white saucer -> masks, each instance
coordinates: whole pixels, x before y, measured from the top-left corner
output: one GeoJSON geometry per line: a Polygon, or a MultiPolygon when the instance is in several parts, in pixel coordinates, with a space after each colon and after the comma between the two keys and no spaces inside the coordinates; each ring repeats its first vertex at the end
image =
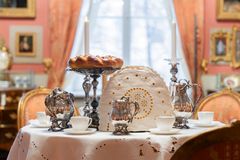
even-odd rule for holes
{"type": "Polygon", "coordinates": [[[79,130],[75,130],[72,128],[67,128],[69,129],[64,129],[64,132],[69,134],[78,135],[91,134],[95,132],[96,132],[96,128],[88,128],[87,130],[83,131],[79,130]]]}
{"type": "Polygon", "coordinates": [[[188,122],[191,124],[192,124],[197,127],[212,127],[220,125],[218,121],[214,121],[208,122],[208,123],[197,120],[192,120],[188,122]]]}
{"type": "Polygon", "coordinates": [[[29,124],[33,127],[38,128],[49,128],[51,126],[51,122],[44,124],[46,123],[43,124],[38,122],[40,121],[37,120],[33,120],[29,122],[31,123],[29,124]]]}
{"type": "Polygon", "coordinates": [[[155,134],[164,135],[168,135],[175,134],[181,131],[179,130],[181,129],[176,129],[174,128],[170,130],[165,130],[167,131],[163,130],[164,131],[157,129],[159,128],[152,128],[148,130],[151,132],[149,133],[155,134]]]}

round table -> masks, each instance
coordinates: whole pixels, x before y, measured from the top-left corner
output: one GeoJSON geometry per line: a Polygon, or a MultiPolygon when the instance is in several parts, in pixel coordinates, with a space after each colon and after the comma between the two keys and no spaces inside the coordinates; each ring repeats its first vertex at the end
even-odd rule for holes
{"type": "Polygon", "coordinates": [[[148,132],[138,133],[130,133],[129,135],[119,136],[114,135],[110,132],[104,132],[96,131],[95,133],[86,135],[71,135],[64,132],[52,132],[45,128],[33,128],[30,124],[20,129],[18,134],[12,146],[8,156],[8,160],[79,160],[152,160],[168,160],[179,147],[190,138],[198,134],[213,128],[204,128],[192,127],[189,129],[182,129],[179,133],[172,135],[156,135],[148,132]]]}

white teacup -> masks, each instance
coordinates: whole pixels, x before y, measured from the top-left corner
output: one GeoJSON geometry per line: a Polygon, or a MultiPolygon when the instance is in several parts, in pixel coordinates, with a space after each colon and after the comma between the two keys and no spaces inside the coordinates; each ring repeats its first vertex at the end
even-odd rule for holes
{"type": "Polygon", "coordinates": [[[208,111],[200,111],[202,112],[198,112],[198,120],[202,122],[203,123],[209,123],[213,121],[214,117],[214,112],[208,111]]]}
{"type": "Polygon", "coordinates": [[[50,121],[50,116],[46,115],[46,113],[44,112],[38,112],[36,113],[37,117],[37,121],[38,120],[40,124],[48,124],[50,121]]]}
{"type": "Polygon", "coordinates": [[[171,130],[175,121],[175,116],[159,116],[155,118],[155,121],[158,129],[162,131],[167,131],[171,130]]]}
{"type": "Polygon", "coordinates": [[[87,130],[87,129],[92,122],[92,118],[91,118],[84,116],[73,116],[72,118],[71,116],[70,122],[72,126],[73,129],[76,130],[83,131],[87,130]]]}

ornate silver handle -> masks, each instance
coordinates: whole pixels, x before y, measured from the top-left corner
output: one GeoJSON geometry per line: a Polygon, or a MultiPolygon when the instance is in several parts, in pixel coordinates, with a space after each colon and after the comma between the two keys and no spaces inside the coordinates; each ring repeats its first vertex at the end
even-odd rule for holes
{"type": "Polygon", "coordinates": [[[134,116],[135,116],[139,113],[140,109],[138,102],[130,102],[130,106],[132,103],[134,106],[134,110],[133,114],[131,113],[130,112],[131,115],[131,119],[130,117],[129,122],[132,122],[134,116]]]}

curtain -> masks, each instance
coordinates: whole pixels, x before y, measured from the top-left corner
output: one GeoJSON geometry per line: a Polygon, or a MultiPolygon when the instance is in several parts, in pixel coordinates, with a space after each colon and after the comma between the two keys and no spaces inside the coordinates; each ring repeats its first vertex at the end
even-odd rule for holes
{"type": "Polygon", "coordinates": [[[203,51],[203,38],[204,8],[204,1],[202,0],[174,0],[174,6],[181,37],[182,42],[182,46],[184,51],[185,58],[187,61],[188,66],[192,80],[194,80],[194,74],[195,70],[194,65],[194,16],[196,16],[198,28],[198,40],[197,44],[198,44],[197,50],[198,54],[197,57],[198,65],[197,69],[198,73],[198,83],[200,79],[200,67],[203,51]]]}
{"type": "Polygon", "coordinates": [[[72,48],[76,30],[78,21],[79,13],[82,2],[81,0],[51,0],[50,2],[49,0],[50,6],[50,42],[51,46],[50,51],[50,57],[53,61],[53,64],[49,74],[48,88],[53,88],[62,85],[64,78],[66,66],[71,53],[72,48]]]}

